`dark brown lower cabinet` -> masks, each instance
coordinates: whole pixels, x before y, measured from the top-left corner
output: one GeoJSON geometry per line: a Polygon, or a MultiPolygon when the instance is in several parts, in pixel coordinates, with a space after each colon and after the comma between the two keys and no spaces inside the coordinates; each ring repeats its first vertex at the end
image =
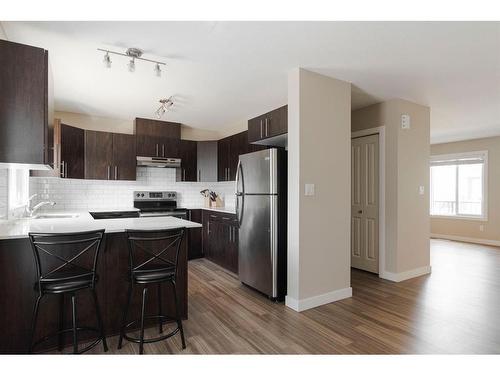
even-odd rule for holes
{"type": "Polygon", "coordinates": [[[238,228],[235,215],[206,210],[203,210],[203,242],[204,256],[208,259],[234,273],[238,273],[238,228]]]}
{"type": "MultiPolygon", "coordinates": [[[[188,233],[189,238],[188,243],[189,243],[188,254],[188,258],[189,260],[203,257],[202,232],[203,228],[192,228],[188,233]]],[[[202,224],[202,209],[195,209],[193,210],[189,210],[188,216],[188,220],[202,224]]]]}
{"type": "MultiPolygon", "coordinates": [[[[26,353],[29,346],[31,316],[37,294],[34,288],[36,280],[35,264],[29,238],[0,240],[0,301],[2,308],[0,323],[1,338],[0,343],[0,354],[15,353],[26,353]]],[[[98,280],[96,290],[104,323],[105,332],[107,336],[118,334],[126,301],[128,282],[128,251],[126,235],[122,233],[105,234],[98,262],[98,280]]],[[[36,333],[38,339],[50,333],[57,331],[58,327],[59,296],[46,295],[41,301],[36,333]]],[[[177,278],[177,288],[180,305],[180,312],[183,319],[187,319],[187,251],[189,244],[189,229],[187,229],[186,241],[182,241],[177,278]]],[[[87,289],[76,293],[78,325],[92,327],[97,325],[95,312],[90,293],[87,289]]],[[[168,285],[162,285],[162,300],[163,312],[169,316],[175,316],[172,287],[168,285]]],[[[134,320],[140,316],[141,288],[137,286],[134,290],[128,321],[134,320]]],[[[146,313],[156,315],[158,310],[156,286],[150,286],[146,313]]],[[[68,298],[65,303],[65,325],[70,328],[71,320],[70,302],[68,298]]],[[[48,349],[57,347],[57,341],[55,337],[37,350],[48,349]]],[[[89,339],[83,332],[78,334],[82,340],[89,339]]],[[[70,342],[72,334],[66,334],[66,344],[70,342]]],[[[149,321],[148,325],[156,325],[155,321],[149,321]]]]}

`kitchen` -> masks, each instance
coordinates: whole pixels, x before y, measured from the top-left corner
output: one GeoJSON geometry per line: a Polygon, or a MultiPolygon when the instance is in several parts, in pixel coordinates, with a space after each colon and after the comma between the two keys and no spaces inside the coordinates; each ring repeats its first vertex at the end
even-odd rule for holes
{"type": "MultiPolygon", "coordinates": [[[[126,239],[120,232],[131,230],[162,230],[185,228],[185,238],[181,245],[177,284],[182,318],[187,319],[187,261],[203,257],[239,277],[241,282],[261,292],[263,297],[283,301],[286,289],[286,154],[287,109],[286,105],[248,121],[248,130],[227,136],[218,140],[186,140],[181,138],[181,124],[158,119],[136,118],[133,123],[133,134],[89,130],[54,118],[50,80],[50,52],[43,49],[1,40],[0,44],[4,74],[1,78],[4,93],[26,90],[23,95],[5,95],[1,110],[4,119],[3,132],[8,135],[1,146],[0,163],[5,166],[20,166],[17,178],[9,178],[10,190],[23,191],[22,185],[29,185],[29,199],[24,207],[11,208],[8,220],[0,223],[1,282],[5,285],[18,284],[21,291],[2,291],[2,298],[13,302],[1,327],[12,338],[0,344],[2,353],[34,352],[32,345],[36,339],[57,331],[57,319],[51,319],[51,307],[43,307],[40,318],[37,311],[31,322],[40,320],[45,323],[35,330],[30,344],[30,311],[36,295],[29,291],[36,272],[28,255],[31,251],[27,238],[32,233],[80,233],[93,230],[105,229],[100,260],[103,264],[126,264],[126,239]],[[13,268],[22,270],[23,279],[19,279],[16,273],[8,272],[13,268]],[[18,56],[28,56],[20,67],[17,61],[18,56]]],[[[121,275],[106,265],[96,289],[100,305],[104,305],[102,317],[106,335],[120,334],[120,314],[126,302],[114,299],[124,289],[117,280],[125,278],[126,267],[121,267],[121,275]]],[[[55,341],[39,342],[41,351],[54,350],[55,341]]],[[[73,353],[86,351],[79,342],[74,344],[73,353]]],[[[175,315],[171,305],[164,305],[170,317],[175,315]]],[[[147,304],[163,303],[152,298],[147,304]]],[[[68,322],[59,323],[66,328],[72,324],[68,322]]],[[[79,339],[89,341],[84,332],[79,339]]],[[[60,351],[65,344],[58,344],[60,351]]]]}

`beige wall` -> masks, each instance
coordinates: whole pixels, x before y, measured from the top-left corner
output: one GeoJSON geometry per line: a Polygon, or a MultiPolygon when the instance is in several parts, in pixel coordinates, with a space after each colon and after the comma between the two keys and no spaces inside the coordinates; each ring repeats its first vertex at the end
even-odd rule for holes
{"type": "Polygon", "coordinates": [[[289,218],[288,227],[289,238],[288,257],[288,288],[287,305],[293,307],[293,302],[319,304],[350,296],[350,278],[350,146],[351,84],[302,69],[296,69],[289,73],[288,102],[288,187],[289,195],[288,214],[289,218]],[[304,196],[305,183],[315,184],[315,196],[304,196]]]}
{"type": "Polygon", "coordinates": [[[0,25],[0,39],[8,40],[7,39],[7,38],[5,34],[5,32],[3,28],[1,22],[0,25]]]}
{"type": "Polygon", "coordinates": [[[500,137],[487,138],[431,145],[431,154],[434,155],[488,150],[488,207],[487,211],[488,215],[487,221],[479,221],[459,219],[431,218],[431,233],[436,234],[464,237],[494,241],[500,241],[500,137]],[[484,226],[484,231],[480,231],[480,225],[484,226]]]}
{"type": "MultiPolygon", "coordinates": [[[[63,123],[89,130],[104,131],[122,133],[133,134],[133,120],[120,119],[87,115],[76,113],[59,111],[55,113],[55,118],[60,118],[63,123]]],[[[181,138],[191,140],[216,140],[222,138],[219,132],[195,128],[184,125],[181,126],[181,138]]]]}
{"type": "Polygon", "coordinates": [[[385,230],[385,270],[380,271],[383,278],[383,271],[397,274],[429,266],[430,262],[428,201],[430,140],[430,108],[404,100],[396,99],[357,110],[352,112],[352,132],[376,127],[385,126],[386,131],[385,164],[385,213],[386,217],[385,230]],[[411,128],[407,130],[400,129],[401,114],[409,114],[411,119],[411,128]],[[425,186],[425,191],[423,195],[419,195],[419,186],[425,186]]]}

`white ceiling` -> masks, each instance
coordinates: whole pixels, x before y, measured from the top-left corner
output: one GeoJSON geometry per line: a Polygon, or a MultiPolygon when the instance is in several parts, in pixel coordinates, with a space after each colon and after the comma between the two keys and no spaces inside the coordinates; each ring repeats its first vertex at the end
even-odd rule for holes
{"type": "Polygon", "coordinates": [[[287,71],[298,66],[351,82],[353,86],[353,109],[392,98],[404,98],[431,107],[431,139],[436,142],[500,135],[500,22],[485,22],[1,22],[9,40],[48,48],[54,77],[56,110],[127,119],[138,117],[154,117],[158,99],[174,95],[176,105],[166,118],[200,128],[218,130],[287,103],[287,71]],[[112,69],[106,69],[102,63],[103,54],[95,48],[107,48],[122,51],[131,46],[143,48],[146,58],[163,60],[168,64],[161,79],[153,74],[153,64],[138,62],[135,74],[128,73],[126,57],[113,57],[112,69]]]}

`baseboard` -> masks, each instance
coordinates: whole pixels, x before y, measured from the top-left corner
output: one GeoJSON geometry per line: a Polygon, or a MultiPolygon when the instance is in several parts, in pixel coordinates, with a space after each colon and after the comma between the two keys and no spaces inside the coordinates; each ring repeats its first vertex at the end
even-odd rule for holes
{"type": "Polygon", "coordinates": [[[434,234],[434,233],[429,236],[432,238],[439,239],[443,239],[456,241],[463,242],[479,244],[491,246],[496,246],[500,247],[500,241],[494,240],[476,238],[451,235],[441,234],[434,234]]]}
{"type": "Polygon", "coordinates": [[[395,282],[399,282],[420,276],[431,273],[431,265],[422,267],[410,270],[399,273],[395,273],[386,271],[379,274],[379,277],[387,280],[395,282]]]}
{"type": "Polygon", "coordinates": [[[330,303],[347,298],[352,297],[352,287],[337,290],[324,294],[303,299],[299,300],[293,298],[288,296],[285,297],[285,305],[290,308],[294,310],[299,312],[303,311],[319,306],[330,303]]]}

